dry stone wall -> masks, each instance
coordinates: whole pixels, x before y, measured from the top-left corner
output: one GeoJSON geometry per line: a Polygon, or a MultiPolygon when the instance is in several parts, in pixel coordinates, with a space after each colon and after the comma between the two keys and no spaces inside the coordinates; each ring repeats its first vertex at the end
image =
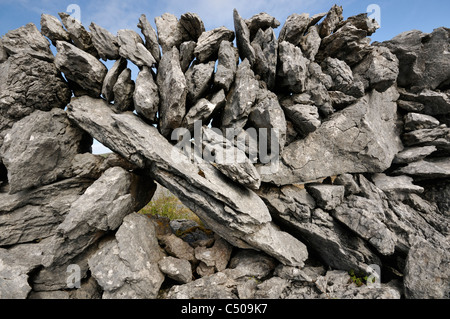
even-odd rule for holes
{"type": "Polygon", "coordinates": [[[449,298],[450,288],[450,181],[450,29],[441,27],[428,34],[418,31],[405,32],[384,43],[370,43],[370,36],[380,26],[364,13],[344,20],[342,7],[334,6],[326,14],[292,14],[283,24],[264,12],[244,20],[234,9],[234,31],[223,27],[207,30],[198,14],[187,13],[178,18],[168,13],[155,18],[156,31],[143,14],[137,22],[143,37],[132,30],[119,30],[116,35],[93,23],[87,29],[68,14],[42,15],[40,32],[33,23],[9,32],[0,39],[0,298],[449,298]],[[196,214],[213,234],[191,221],[171,221],[136,214],[152,199],[157,182],[168,189],[196,214]],[[115,152],[107,157],[91,154],[93,137],[115,152]],[[365,273],[376,280],[359,287],[350,281],[349,273],[365,273]],[[135,81],[127,64],[132,62],[140,69],[135,81]],[[116,61],[109,70],[101,60],[116,61]],[[56,47],[56,57],[51,52],[50,43],[56,47]]]}

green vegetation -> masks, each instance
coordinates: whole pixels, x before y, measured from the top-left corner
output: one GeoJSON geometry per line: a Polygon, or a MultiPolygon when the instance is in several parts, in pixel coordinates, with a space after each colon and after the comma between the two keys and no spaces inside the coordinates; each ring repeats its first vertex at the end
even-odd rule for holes
{"type": "Polygon", "coordinates": [[[202,226],[201,220],[194,213],[181,203],[181,201],[167,190],[164,189],[161,193],[157,195],[154,199],[142,209],[139,213],[146,215],[156,215],[169,218],[171,220],[180,219],[184,219],[193,220],[202,226]]]}
{"type": "MultiPolygon", "coordinates": [[[[364,286],[362,285],[367,285],[368,275],[364,273],[355,273],[354,269],[349,271],[350,279],[353,283],[354,283],[359,287],[364,286]]],[[[375,283],[375,278],[373,278],[373,283],[375,283]]]]}

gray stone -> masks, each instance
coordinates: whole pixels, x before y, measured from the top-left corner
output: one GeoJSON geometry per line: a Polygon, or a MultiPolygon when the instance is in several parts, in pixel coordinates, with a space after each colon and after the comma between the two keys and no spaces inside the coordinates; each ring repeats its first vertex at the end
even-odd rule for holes
{"type": "Polygon", "coordinates": [[[277,85],[285,89],[294,93],[302,93],[306,88],[306,81],[308,74],[308,68],[309,60],[304,57],[300,48],[288,42],[284,41],[279,43],[279,64],[277,74],[278,76],[277,85]]]}
{"type": "Polygon", "coordinates": [[[189,261],[193,263],[197,261],[194,254],[194,249],[187,243],[180,238],[173,234],[169,234],[164,236],[160,239],[162,246],[169,255],[177,258],[189,261]]]}
{"type": "Polygon", "coordinates": [[[102,94],[105,99],[109,102],[115,101],[114,100],[114,92],[113,88],[116,83],[119,76],[127,67],[128,61],[124,58],[120,58],[120,59],[116,61],[113,65],[108,71],[104,79],[102,87],[102,94]]]}
{"type": "Polygon", "coordinates": [[[233,270],[237,273],[235,277],[252,277],[260,280],[270,275],[275,268],[277,263],[276,260],[269,256],[260,252],[253,250],[241,250],[235,255],[234,255],[230,261],[228,268],[233,270]]]}
{"type": "Polygon", "coordinates": [[[161,58],[161,54],[157,36],[156,32],[147,19],[145,14],[142,14],[139,19],[139,23],[138,23],[137,27],[141,29],[142,34],[144,35],[145,41],[145,45],[148,50],[152,55],[156,62],[158,64],[161,58]]]}
{"type": "Polygon", "coordinates": [[[235,37],[234,32],[224,27],[220,27],[209,31],[204,32],[199,38],[194,53],[196,58],[202,63],[212,60],[216,60],[220,45],[222,41],[232,42],[235,37]]]}
{"type": "Polygon", "coordinates": [[[63,177],[70,177],[70,172],[71,162],[80,149],[85,149],[91,145],[84,145],[86,137],[83,131],[71,124],[67,117],[65,112],[59,109],[55,109],[49,112],[36,111],[29,116],[15,123],[11,130],[7,133],[0,151],[3,163],[8,170],[9,192],[13,194],[29,188],[49,184],[63,177]]]}
{"type": "Polygon", "coordinates": [[[265,205],[256,194],[243,188],[237,188],[231,184],[229,180],[210,164],[205,162],[200,158],[196,158],[196,163],[190,162],[186,156],[159,134],[156,128],[147,125],[132,113],[113,114],[104,101],[85,97],[73,99],[69,107],[69,117],[103,144],[143,169],[147,160],[152,163],[147,169],[154,179],[173,193],[187,206],[195,211],[207,227],[235,246],[243,248],[253,248],[262,250],[286,264],[291,265],[302,265],[307,256],[306,246],[292,236],[276,228],[265,205]],[[192,202],[192,193],[201,194],[192,202]]]}
{"type": "Polygon", "coordinates": [[[251,189],[258,189],[260,185],[260,176],[253,164],[247,157],[245,153],[233,146],[232,142],[211,128],[202,127],[202,132],[203,152],[205,160],[207,158],[214,163],[215,167],[225,175],[232,180],[251,189]]]}
{"type": "Polygon", "coordinates": [[[236,285],[235,281],[222,272],[220,272],[210,276],[206,276],[186,284],[173,286],[168,292],[167,299],[237,299],[237,296],[232,291],[236,285]]]}
{"type": "Polygon", "coordinates": [[[411,131],[425,129],[433,129],[439,126],[440,122],[435,118],[431,116],[417,113],[408,113],[405,117],[404,119],[405,123],[405,130],[407,131],[411,131]]]}
{"type": "Polygon", "coordinates": [[[2,41],[0,38],[0,64],[4,62],[8,59],[8,55],[2,43],[2,41]]]}
{"type": "Polygon", "coordinates": [[[12,30],[2,36],[2,44],[3,48],[9,56],[20,54],[28,54],[35,58],[51,62],[54,58],[50,48],[50,42],[41,34],[33,23],[30,23],[15,30],[12,30]]]}
{"type": "Polygon", "coordinates": [[[203,22],[199,16],[195,13],[191,13],[190,12],[183,14],[180,18],[180,22],[181,26],[185,29],[185,32],[189,35],[189,39],[186,40],[191,40],[196,42],[203,32],[205,32],[205,27],[203,22]]]}
{"type": "Polygon", "coordinates": [[[200,261],[205,263],[209,267],[213,267],[215,272],[219,272],[226,269],[232,252],[232,246],[227,242],[221,238],[216,237],[215,243],[211,248],[201,247],[195,247],[195,255],[196,259],[200,261]]]}
{"type": "Polygon", "coordinates": [[[308,29],[310,21],[310,16],[306,13],[299,14],[295,13],[288,17],[285,23],[280,31],[279,38],[279,43],[286,41],[296,46],[299,45],[303,35],[308,29]]]}
{"type": "Polygon", "coordinates": [[[17,54],[9,57],[8,60],[0,65],[0,117],[6,118],[0,125],[2,131],[4,125],[10,128],[14,121],[18,120],[30,114],[36,110],[49,111],[54,108],[64,108],[70,100],[71,95],[71,91],[54,64],[34,57],[28,54],[17,54]],[[20,77],[16,76],[20,73],[20,77]]]}
{"type": "Polygon", "coordinates": [[[170,278],[174,280],[183,284],[188,283],[192,281],[192,272],[191,265],[189,261],[172,257],[168,256],[170,257],[165,257],[161,259],[158,263],[158,265],[161,271],[170,278]]]}
{"type": "Polygon", "coordinates": [[[55,64],[59,71],[63,72],[67,79],[76,83],[81,88],[87,92],[90,96],[97,97],[100,95],[102,89],[103,81],[108,71],[105,65],[88,53],[66,42],[58,41],[56,46],[58,51],[55,60],[55,64]]]}
{"type": "Polygon", "coordinates": [[[203,97],[210,87],[212,83],[215,67],[215,61],[210,62],[205,64],[196,64],[190,67],[185,75],[186,79],[187,93],[187,99],[188,103],[196,104],[197,100],[203,97]]]}
{"type": "Polygon", "coordinates": [[[231,42],[227,41],[222,41],[220,44],[218,54],[218,62],[217,69],[214,75],[214,85],[224,89],[224,90],[228,92],[234,80],[238,65],[239,60],[239,56],[237,48],[235,48],[231,42]]]}
{"type": "Polygon", "coordinates": [[[279,27],[280,26],[280,22],[276,19],[270,15],[264,12],[255,15],[250,18],[245,20],[245,22],[250,32],[250,38],[253,42],[253,40],[256,34],[259,30],[260,28],[263,32],[264,31],[269,28],[275,29],[279,27]]]}
{"type": "MultiPolygon", "coordinates": [[[[267,140],[266,144],[268,151],[281,153],[286,142],[286,120],[284,112],[279,103],[276,95],[269,91],[265,91],[266,96],[255,105],[249,116],[249,122],[254,128],[261,129],[267,129],[267,140]]],[[[259,133],[261,138],[261,130],[259,133]]],[[[261,146],[261,139],[260,143],[261,146]]]]}
{"type": "Polygon", "coordinates": [[[314,185],[308,185],[307,188],[308,193],[312,195],[316,202],[319,207],[325,210],[333,210],[342,203],[344,199],[345,187],[338,185],[312,184],[314,185]]]}
{"type": "Polygon", "coordinates": [[[369,36],[376,32],[376,30],[380,28],[380,26],[377,21],[373,18],[369,18],[367,13],[363,13],[348,18],[344,23],[353,25],[359,29],[361,29],[367,31],[368,36],[369,36]]]}
{"type": "Polygon", "coordinates": [[[314,25],[308,29],[308,30],[306,35],[302,36],[299,44],[305,57],[312,61],[315,61],[315,57],[319,50],[321,43],[321,38],[318,31],[318,27],[314,25]]]}
{"type": "Polygon", "coordinates": [[[95,57],[99,56],[93,44],[92,39],[90,34],[79,21],[72,16],[66,13],[62,12],[58,13],[66,29],[69,34],[71,39],[76,47],[90,54],[95,57]]]}
{"type": "Polygon", "coordinates": [[[82,178],[71,178],[48,185],[13,194],[9,194],[5,192],[0,192],[0,246],[9,246],[21,243],[26,243],[49,237],[55,234],[58,227],[68,213],[70,209],[71,204],[78,199],[80,193],[82,193],[94,182],[90,179],[82,178]]]}
{"type": "Polygon", "coordinates": [[[320,28],[319,33],[322,38],[324,38],[330,35],[334,32],[335,32],[338,25],[343,19],[343,10],[342,6],[340,6],[334,5],[329,11],[326,16],[322,23],[320,24],[320,28]]]}
{"type": "Polygon", "coordinates": [[[361,62],[353,68],[353,71],[356,79],[360,80],[364,85],[364,89],[373,88],[380,92],[384,92],[390,87],[397,82],[397,78],[399,74],[398,61],[397,57],[386,48],[384,47],[375,47],[371,52],[367,54],[361,62]]]}
{"type": "Polygon", "coordinates": [[[405,297],[409,299],[446,299],[450,298],[450,278],[449,267],[450,259],[448,247],[437,247],[425,241],[422,241],[413,246],[410,251],[407,258],[404,274],[405,297]]]}
{"type": "Polygon", "coordinates": [[[170,51],[175,47],[178,49],[180,45],[183,41],[183,33],[184,29],[176,17],[172,14],[168,13],[164,13],[164,14],[160,16],[155,18],[155,22],[157,29],[158,36],[158,40],[162,50],[163,54],[170,51]]]}
{"type": "Polygon", "coordinates": [[[180,64],[179,53],[177,49],[173,48],[172,50],[165,53],[161,59],[156,81],[159,89],[160,99],[159,113],[160,123],[160,130],[163,136],[168,136],[175,129],[181,127],[182,121],[186,113],[186,104],[187,88],[186,79],[181,69],[180,64]]]}
{"type": "Polygon", "coordinates": [[[222,126],[226,128],[232,127],[236,129],[243,129],[248,119],[248,116],[256,100],[257,91],[259,87],[259,85],[251,68],[248,60],[245,60],[239,64],[236,74],[236,78],[231,88],[222,116],[222,126]]]}
{"type": "Polygon", "coordinates": [[[194,51],[197,44],[193,41],[186,41],[188,42],[183,42],[180,46],[180,65],[183,72],[184,74],[189,68],[189,67],[194,59],[195,58],[194,51]]]}
{"type": "Polygon", "coordinates": [[[117,60],[120,58],[119,51],[119,46],[117,37],[112,34],[107,30],[92,22],[89,27],[91,34],[92,42],[94,46],[97,51],[100,58],[104,60],[117,60]]]}
{"type": "Polygon", "coordinates": [[[92,274],[104,291],[103,295],[103,299],[155,299],[164,280],[164,276],[159,269],[158,264],[162,257],[156,236],[154,225],[147,217],[134,213],[124,218],[123,223],[118,230],[114,239],[106,242],[94,256],[89,259],[89,264],[92,274]]]}
{"type": "Polygon", "coordinates": [[[450,128],[447,128],[446,125],[431,129],[421,129],[410,132],[403,134],[402,139],[405,146],[423,146],[421,145],[430,146],[436,146],[438,149],[443,148],[449,148],[450,144],[450,128]]]}
{"type": "Polygon", "coordinates": [[[134,106],[138,114],[142,116],[146,119],[155,124],[160,101],[158,87],[156,83],[154,78],[156,77],[150,68],[144,66],[138,74],[135,85],[135,89],[133,94],[133,98],[134,106]]]}
{"type": "Polygon", "coordinates": [[[364,86],[362,82],[354,78],[353,73],[350,67],[343,61],[336,59],[332,58],[328,58],[322,63],[322,67],[323,71],[332,77],[333,81],[333,85],[330,90],[340,91],[346,94],[359,98],[364,96],[364,86]]]}
{"type": "Polygon", "coordinates": [[[269,89],[273,89],[275,85],[278,57],[278,42],[275,34],[272,28],[268,28],[265,32],[261,29],[258,31],[251,44],[254,50],[255,54],[255,61],[253,67],[255,74],[259,75],[261,80],[265,82],[268,88],[269,89]]]}
{"type": "Polygon", "coordinates": [[[355,180],[353,176],[350,174],[342,174],[337,177],[334,182],[335,185],[343,185],[345,188],[345,196],[356,194],[360,193],[360,189],[358,184],[355,180]]]}
{"type": "Polygon", "coordinates": [[[424,160],[408,164],[407,166],[399,169],[394,172],[396,174],[404,174],[412,176],[416,178],[424,179],[447,178],[450,176],[450,157],[444,157],[442,158],[436,158],[424,160]]]}
{"type": "Polygon", "coordinates": [[[424,188],[413,184],[413,178],[406,176],[399,176],[391,177],[381,173],[382,174],[375,174],[372,178],[372,180],[377,187],[382,190],[386,193],[423,193],[424,188]]]}
{"type": "Polygon", "coordinates": [[[236,9],[234,9],[233,12],[234,25],[236,37],[236,42],[240,57],[242,61],[246,59],[251,63],[252,67],[255,61],[255,52],[251,44],[250,31],[244,19],[243,20],[236,9]]]}
{"type": "Polygon", "coordinates": [[[99,239],[99,235],[111,231],[116,230],[122,223],[123,218],[133,212],[138,211],[150,201],[155,189],[154,183],[145,178],[140,178],[119,167],[113,167],[104,172],[102,176],[89,187],[83,195],[73,202],[67,215],[63,222],[58,227],[56,236],[53,237],[49,250],[49,254],[45,258],[45,266],[65,263],[91,245],[99,239]]]}
{"type": "Polygon", "coordinates": [[[153,56],[147,49],[144,45],[142,38],[136,32],[132,30],[119,30],[117,34],[119,46],[119,55],[129,60],[139,67],[147,66],[151,67],[157,62],[153,56]]]}
{"type": "Polygon", "coordinates": [[[114,99],[114,104],[111,104],[111,106],[115,112],[119,113],[121,112],[130,111],[134,109],[133,100],[133,95],[135,88],[135,84],[131,77],[131,70],[128,68],[123,71],[119,75],[116,82],[113,87],[114,99]]]}
{"type": "Polygon", "coordinates": [[[449,36],[449,29],[443,27],[435,29],[432,33],[427,34],[417,30],[408,31],[400,34],[392,39],[384,42],[380,45],[387,46],[397,57],[400,63],[399,67],[400,71],[398,82],[399,86],[404,87],[413,87],[424,88],[434,90],[438,88],[448,86],[450,74],[450,56],[446,53],[450,51],[449,36]]]}
{"type": "Polygon", "coordinates": [[[393,88],[382,94],[374,91],[363,98],[357,103],[333,115],[314,132],[308,135],[305,139],[294,142],[284,149],[278,172],[274,174],[262,174],[261,177],[264,182],[272,182],[279,185],[284,185],[302,182],[314,181],[319,178],[349,173],[368,172],[382,172],[391,166],[392,161],[395,156],[402,148],[401,142],[396,132],[396,106],[395,101],[398,95],[393,88]],[[308,154],[307,158],[298,154],[308,154]]]}
{"type": "Polygon", "coordinates": [[[70,42],[71,40],[69,33],[64,29],[60,21],[55,17],[49,14],[42,14],[40,22],[41,26],[41,33],[52,41],[53,45],[56,45],[56,41],[65,41],[70,42]]]}
{"type": "Polygon", "coordinates": [[[192,106],[185,116],[182,123],[182,127],[187,128],[190,132],[194,131],[195,122],[200,121],[202,125],[208,125],[211,118],[217,110],[218,104],[214,104],[206,99],[202,98],[202,99],[198,100],[194,106],[192,106]]]}
{"type": "Polygon", "coordinates": [[[289,282],[285,279],[275,276],[271,278],[256,286],[255,299],[280,299],[284,290],[289,286],[289,282]]]}
{"type": "Polygon", "coordinates": [[[423,147],[414,147],[406,148],[395,156],[394,161],[393,163],[400,164],[407,164],[422,160],[433,153],[437,151],[437,148],[434,146],[425,146],[423,147]]]}

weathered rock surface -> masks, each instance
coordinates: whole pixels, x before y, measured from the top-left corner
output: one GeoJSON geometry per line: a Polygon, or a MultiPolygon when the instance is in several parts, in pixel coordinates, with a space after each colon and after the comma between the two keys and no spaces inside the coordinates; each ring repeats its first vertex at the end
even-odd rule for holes
{"type": "Polygon", "coordinates": [[[234,80],[239,60],[239,55],[237,50],[230,41],[222,41],[220,44],[218,54],[218,64],[217,69],[214,75],[214,84],[223,89],[227,91],[229,90],[234,80]]]}
{"type": "Polygon", "coordinates": [[[119,51],[119,46],[117,37],[112,34],[107,30],[92,22],[89,27],[93,45],[97,51],[100,58],[104,60],[116,60],[120,58],[119,51]]]}
{"type": "Polygon", "coordinates": [[[55,17],[51,15],[47,14],[42,14],[40,23],[41,25],[41,33],[52,41],[53,45],[56,45],[56,41],[65,41],[70,42],[71,40],[70,35],[63,27],[60,21],[55,17]]]}
{"type": "Polygon", "coordinates": [[[250,18],[245,20],[245,22],[250,32],[250,40],[254,41],[253,40],[256,34],[259,30],[260,28],[263,32],[264,31],[269,28],[275,29],[279,27],[280,26],[280,22],[272,16],[264,12],[255,15],[250,18]]]}
{"type": "Polygon", "coordinates": [[[261,28],[260,31],[258,31],[251,44],[255,52],[255,57],[254,68],[255,72],[267,85],[268,89],[273,89],[275,86],[277,67],[278,42],[275,34],[272,28],[268,28],[264,33],[261,28]]]}
{"type": "Polygon", "coordinates": [[[188,283],[192,281],[192,275],[191,264],[187,260],[175,258],[170,256],[169,257],[165,257],[161,259],[158,263],[160,270],[169,277],[174,280],[183,284],[188,283]]]}
{"type": "Polygon", "coordinates": [[[151,122],[156,122],[156,118],[160,101],[158,87],[156,83],[155,78],[156,77],[150,68],[144,66],[137,76],[133,98],[134,106],[138,114],[142,116],[151,122]]]}
{"type": "Polygon", "coordinates": [[[58,52],[55,59],[55,64],[59,71],[63,72],[67,79],[75,83],[90,96],[97,97],[100,95],[102,89],[103,81],[108,71],[104,64],[88,53],[66,42],[58,41],[57,44],[57,48],[58,52]]]}
{"type": "Polygon", "coordinates": [[[142,14],[139,19],[138,28],[140,28],[143,35],[144,35],[146,48],[149,50],[156,62],[158,64],[161,58],[161,54],[157,36],[156,32],[151,25],[147,19],[145,14],[142,14]]]}
{"type": "Polygon", "coordinates": [[[186,79],[181,69],[179,55],[178,49],[174,48],[170,51],[165,53],[160,61],[159,70],[156,81],[159,89],[160,99],[160,105],[159,109],[160,115],[160,130],[162,135],[167,136],[171,133],[172,130],[181,127],[182,121],[186,113],[186,97],[188,92],[187,89],[186,79]]]}
{"type": "Polygon", "coordinates": [[[184,29],[174,14],[166,13],[161,16],[155,18],[155,22],[157,29],[158,37],[158,41],[161,47],[163,55],[164,53],[171,51],[175,46],[178,50],[180,45],[183,41],[183,31],[184,29]]]}
{"type": "Polygon", "coordinates": [[[65,112],[58,108],[49,112],[37,111],[14,124],[12,128],[5,137],[4,142],[0,150],[0,155],[4,164],[8,171],[9,193],[13,194],[29,188],[49,184],[64,177],[70,177],[70,170],[72,159],[81,151],[89,149],[90,145],[86,144],[87,138],[84,132],[71,124],[67,117],[65,112]]]}
{"type": "Polygon", "coordinates": [[[115,101],[114,100],[114,86],[116,83],[120,74],[127,68],[127,64],[128,64],[127,60],[123,58],[119,58],[108,71],[103,81],[102,90],[101,92],[104,98],[109,102],[115,101]]]}
{"type": "Polygon", "coordinates": [[[220,27],[209,31],[203,32],[197,41],[197,45],[194,51],[195,57],[202,63],[212,60],[216,59],[221,42],[224,41],[232,42],[235,37],[234,32],[224,27],[220,27]]]}
{"type": "Polygon", "coordinates": [[[215,62],[211,60],[211,62],[203,64],[198,64],[191,66],[188,70],[185,75],[186,79],[187,93],[187,101],[190,103],[195,104],[199,98],[205,94],[212,84],[215,67],[215,62]]]}
{"type": "Polygon", "coordinates": [[[279,78],[279,85],[289,91],[295,93],[302,93],[306,88],[306,81],[308,73],[308,68],[309,60],[304,57],[301,51],[301,49],[288,42],[284,41],[279,44],[279,53],[278,57],[279,61],[279,66],[277,74],[279,78]]]}
{"type": "Polygon", "coordinates": [[[338,175],[345,173],[372,172],[381,172],[389,168],[395,155],[402,149],[401,142],[395,132],[396,105],[395,101],[398,95],[395,89],[391,89],[382,94],[374,91],[367,95],[357,103],[332,116],[328,122],[302,140],[297,141],[286,147],[281,155],[283,163],[276,174],[261,176],[263,181],[284,185],[315,180],[322,177],[338,175]],[[300,158],[299,154],[309,154],[300,158]],[[321,160],[327,158],[326,162],[321,160]]]}
{"type": "Polygon", "coordinates": [[[154,226],[150,220],[141,215],[134,214],[125,217],[122,224],[115,235],[115,239],[103,243],[99,251],[94,256],[89,259],[89,264],[93,276],[104,290],[102,299],[155,299],[159,291],[159,289],[164,279],[164,275],[159,271],[158,262],[163,258],[157,240],[154,226]]]}
{"type": "Polygon", "coordinates": [[[234,9],[233,14],[234,23],[236,38],[236,42],[241,60],[247,59],[250,63],[250,65],[253,65],[255,61],[255,53],[254,49],[251,44],[250,31],[244,19],[243,20],[236,9],[234,9]]]}
{"type": "Polygon", "coordinates": [[[180,23],[189,37],[189,39],[184,39],[187,40],[197,41],[200,36],[201,36],[204,31],[205,33],[205,27],[203,22],[199,16],[195,13],[191,13],[189,12],[182,15],[181,15],[180,19],[180,23]]]}
{"type": "Polygon", "coordinates": [[[119,55],[127,59],[128,59],[139,67],[146,66],[151,67],[157,62],[153,56],[147,49],[144,45],[142,38],[136,32],[132,30],[119,30],[117,34],[118,41],[119,47],[119,55]]]}
{"type": "Polygon", "coordinates": [[[72,16],[66,13],[62,12],[58,13],[66,29],[69,34],[71,39],[76,47],[96,57],[98,54],[92,42],[92,39],[90,34],[79,21],[72,16]]]}

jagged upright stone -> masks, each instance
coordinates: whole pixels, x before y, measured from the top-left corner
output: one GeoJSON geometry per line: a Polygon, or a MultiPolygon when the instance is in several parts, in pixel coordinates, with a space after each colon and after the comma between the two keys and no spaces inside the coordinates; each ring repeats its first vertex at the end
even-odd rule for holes
{"type": "Polygon", "coordinates": [[[164,54],[169,51],[171,51],[173,47],[179,48],[180,45],[183,41],[183,28],[177,18],[172,14],[168,13],[164,13],[163,15],[155,18],[155,23],[157,28],[158,38],[159,44],[161,45],[162,53],[164,54]]]}
{"type": "Polygon", "coordinates": [[[250,63],[250,65],[253,65],[255,61],[255,53],[253,47],[251,46],[250,31],[244,19],[243,20],[235,8],[233,14],[235,31],[236,35],[236,41],[240,56],[242,60],[247,59],[250,63]]]}
{"type": "Polygon", "coordinates": [[[109,102],[115,101],[114,100],[114,92],[113,88],[116,83],[119,76],[127,67],[128,61],[124,58],[119,58],[108,71],[104,79],[101,92],[104,98],[109,102]]]}
{"type": "Polygon", "coordinates": [[[110,104],[114,111],[119,113],[121,112],[130,111],[134,110],[133,99],[133,95],[135,87],[135,83],[131,78],[131,69],[127,68],[121,72],[113,88],[114,96],[114,104],[110,104]]]}
{"type": "Polygon", "coordinates": [[[188,39],[184,39],[187,40],[191,40],[196,42],[203,32],[205,32],[205,27],[203,22],[199,16],[195,13],[188,12],[180,16],[180,23],[181,25],[184,29],[188,36],[188,39]]]}
{"type": "Polygon", "coordinates": [[[309,25],[310,21],[310,17],[308,13],[298,14],[294,13],[288,17],[280,32],[279,39],[279,43],[286,41],[295,45],[299,45],[302,37],[306,31],[309,25]]]}
{"type": "Polygon", "coordinates": [[[208,90],[212,84],[215,67],[215,61],[210,61],[212,62],[198,64],[191,66],[185,74],[186,78],[186,83],[188,92],[187,95],[187,99],[189,103],[195,104],[200,97],[201,99],[208,90]]]}
{"type": "Polygon", "coordinates": [[[343,19],[343,10],[342,6],[340,6],[334,5],[329,11],[323,22],[320,24],[320,28],[319,33],[322,38],[326,37],[332,34],[336,29],[338,25],[343,19]]]}
{"type": "Polygon", "coordinates": [[[58,13],[66,29],[69,34],[71,39],[76,47],[96,57],[98,56],[97,50],[95,48],[92,42],[92,39],[90,34],[79,21],[72,16],[66,13],[62,12],[58,13]]]}
{"type": "Polygon", "coordinates": [[[273,89],[275,87],[277,66],[278,58],[278,42],[275,34],[273,28],[269,28],[265,31],[259,30],[256,34],[251,44],[255,52],[255,62],[253,68],[255,72],[266,84],[269,89],[273,89]]]}
{"type": "Polygon", "coordinates": [[[120,58],[119,51],[119,46],[117,37],[112,34],[107,30],[92,22],[89,27],[91,34],[92,42],[99,55],[100,58],[104,60],[116,60],[120,58]]]}
{"type": "Polygon", "coordinates": [[[160,100],[159,95],[158,87],[155,80],[156,76],[155,76],[150,68],[144,66],[142,70],[138,74],[135,85],[135,90],[133,94],[133,99],[135,108],[138,114],[142,116],[151,122],[156,122],[156,117],[158,110],[160,100]]]}
{"type": "Polygon", "coordinates": [[[118,33],[119,52],[120,56],[128,59],[139,67],[145,66],[152,67],[156,62],[153,56],[147,49],[144,45],[142,38],[136,32],[132,30],[119,30],[118,33]]]}
{"type": "Polygon", "coordinates": [[[70,42],[71,40],[69,33],[64,29],[60,21],[55,17],[49,14],[42,14],[40,22],[41,26],[41,33],[52,41],[53,45],[56,45],[56,41],[65,41],[70,42]]]}
{"type": "Polygon", "coordinates": [[[141,29],[141,31],[145,38],[145,45],[148,50],[149,50],[156,62],[158,64],[161,58],[161,54],[157,36],[156,32],[147,19],[145,14],[142,14],[139,19],[139,23],[138,23],[137,27],[141,29]]]}
{"type": "Polygon", "coordinates": [[[291,43],[284,41],[279,44],[278,65],[279,65],[277,74],[279,79],[278,86],[288,91],[295,93],[301,93],[305,91],[306,87],[306,82],[308,74],[308,70],[309,60],[304,57],[300,49],[291,43]]]}
{"type": "Polygon", "coordinates": [[[239,55],[237,50],[230,41],[222,41],[219,48],[218,55],[218,64],[217,69],[214,75],[214,84],[219,87],[227,91],[229,90],[234,80],[239,60],[239,55]]]}
{"type": "Polygon", "coordinates": [[[160,115],[160,130],[162,135],[167,136],[175,129],[180,128],[183,119],[186,113],[186,97],[188,92],[187,89],[186,79],[180,67],[179,54],[177,48],[173,47],[170,51],[166,52],[161,59],[157,76],[157,81],[160,97],[160,105],[159,109],[160,115]]]}
{"type": "Polygon", "coordinates": [[[264,31],[269,28],[275,29],[279,27],[280,23],[277,19],[270,15],[264,12],[257,14],[248,19],[244,20],[250,32],[250,39],[252,42],[254,38],[259,29],[263,30],[264,31]]]}
{"type": "Polygon", "coordinates": [[[212,60],[216,60],[219,48],[222,41],[233,41],[235,37],[234,32],[224,27],[220,27],[209,31],[204,32],[199,38],[197,42],[197,45],[194,51],[195,57],[202,63],[212,60]]]}

